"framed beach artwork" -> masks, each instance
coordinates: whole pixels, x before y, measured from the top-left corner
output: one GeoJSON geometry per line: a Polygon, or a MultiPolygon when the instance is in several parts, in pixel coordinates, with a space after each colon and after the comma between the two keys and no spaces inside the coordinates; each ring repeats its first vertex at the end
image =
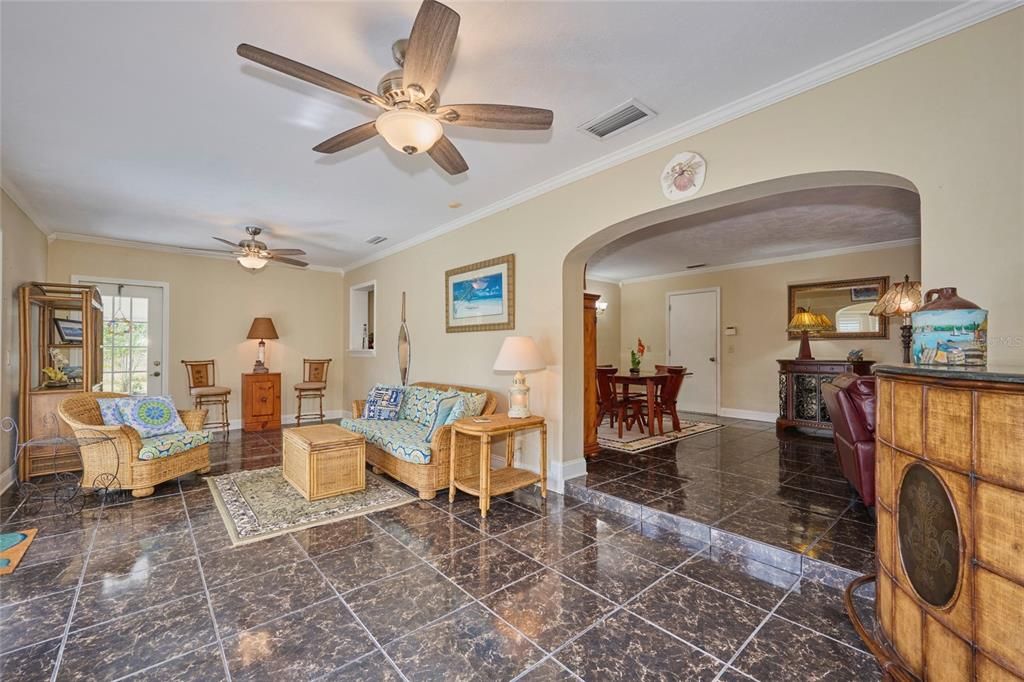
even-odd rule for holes
{"type": "Polygon", "coordinates": [[[515,267],[514,254],[504,256],[449,270],[445,272],[446,328],[447,333],[461,332],[511,330],[515,328],[515,267]]]}

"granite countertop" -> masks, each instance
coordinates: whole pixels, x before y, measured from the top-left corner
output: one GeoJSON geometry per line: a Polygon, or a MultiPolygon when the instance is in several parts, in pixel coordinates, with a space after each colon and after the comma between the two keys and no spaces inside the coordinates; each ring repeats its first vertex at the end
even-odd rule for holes
{"type": "Polygon", "coordinates": [[[957,366],[920,365],[907,364],[877,364],[872,367],[873,373],[886,375],[899,374],[951,379],[1014,383],[1024,384],[1024,366],[1018,365],[957,366]]]}

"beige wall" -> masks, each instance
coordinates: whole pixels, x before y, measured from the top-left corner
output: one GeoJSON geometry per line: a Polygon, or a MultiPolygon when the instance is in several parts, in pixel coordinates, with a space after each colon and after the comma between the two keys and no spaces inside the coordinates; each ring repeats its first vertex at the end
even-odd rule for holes
{"type": "Polygon", "coordinates": [[[231,387],[230,417],[241,416],[240,374],[253,368],[257,342],[244,339],[254,316],[271,316],[281,339],[267,342],[267,363],[272,371],[282,372],[282,414],[291,416],[296,411],[295,395],[291,387],[301,379],[303,357],[332,358],[325,410],[345,409],[341,396],[344,358],[342,352],[343,279],[339,273],[301,270],[272,264],[252,275],[230,260],[61,240],[50,245],[48,279],[65,283],[74,275],[166,282],[170,285],[170,340],[168,373],[170,391],[179,407],[190,404],[182,359],[216,359],[218,384],[231,387]]]}
{"type": "Polygon", "coordinates": [[[600,301],[607,302],[608,306],[605,312],[597,316],[597,351],[596,355],[598,364],[613,364],[618,366],[623,362],[620,349],[621,319],[620,289],[619,284],[587,279],[586,291],[602,295],[600,301]]]}
{"type": "MultiPolygon", "coordinates": [[[[3,368],[0,377],[0,395],[3,401],[0,416],[18,419],[19,386],[19,360],[18,287],[25,282],[46,280],[47,241],[45,236],[4,191],[0,190],[0,233],[2,240],[2,330],[2,350],[0,356],[3,368]]],[[[4,433],[0,450],[0,492],[4,489],[11,479],[7,478],[6,474],[13,461],[13,437],[4,433]]]]}
{"type": "MultiPolygon", "coordinates": [[[[489,370],[504,333],[444,334],[443,270],[511,252],[517,255],[517,334],[534,335],[543,347],[550,367],[530,379],[535,410],[548,418],[550,451],[557,478],[563,459],[577,471],[582,467],[582,288],[584,263],[596,249],[645,223],[624,221],[670,206],[656,182],[671,156],[685,150],[699,150],[708,161],[707,180],[698,200],[781,177],[854,170],[871,171],[902,177],[920,192],[922,219],[922,275],[925,286],[957,285],[962,295],[990,309],[991,361],[1024,364],[1024,281],[1018,276],[1024,244],[1021,198],[1024,103],[1024,9],[1017,9],[848,76],[547,193],[405,251],[347,273],[351,281],[378,281],[378,331],[381,349],[394,348],[400,291],[409,290],[414,378],[437,378],[502,388],[507,382],[489,370]]],[[[346,370],[346,397],[362,395],[373,380],[395,380],[394,353],[383,352],[375,358],[352,359],[346,370]]]]}
{"type": "MultiPolygon", "coordinates": [[[[638,335],[649,343],[650,350],[644,360],[646,369],[666,360],[666,296],[671,292],[720,287],[721,327],[721,408],[770,413],[777,413],[777,359],[796,357],[799,341],[788,341],[785,316],[788,305],[788,285],[837,279],[889,276],[891,281],[901,280],[905,273],[916,279],[920,271],[920,251],[917,245],[753,267],[683,275],[672,278],[622,284],[622,347],[627,347],[638,335]],[[724,336],[727,325],[738,328],[736,336],[724,336]]],[[[866,359],[882,362],[901,362],[898,321],[891,326],[889,339],[811,340],[812,352],[817,359],[844,359],[851,348],[862,348],[866,359]]]]}

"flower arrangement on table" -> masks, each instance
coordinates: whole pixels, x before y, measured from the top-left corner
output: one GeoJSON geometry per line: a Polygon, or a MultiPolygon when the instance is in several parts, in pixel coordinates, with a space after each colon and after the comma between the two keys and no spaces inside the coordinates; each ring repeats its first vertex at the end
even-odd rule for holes
{"type": "Polygon", "coordinates": [[[638,336],[636,349],[630,349],[630,361],[631,367],[630,372],[635,374],[639,373],[642,359],[646,351],[646,347],[640,338],[638,336]]]}

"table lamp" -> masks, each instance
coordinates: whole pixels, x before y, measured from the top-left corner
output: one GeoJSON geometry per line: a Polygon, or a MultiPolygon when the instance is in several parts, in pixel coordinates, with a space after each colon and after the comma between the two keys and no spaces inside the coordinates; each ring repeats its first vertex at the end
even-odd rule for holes
{"type": "Polygon", "coordinates": [[[252,373],[268,373],[268,368],[264,365],[265,357],[265,339],[271,339],[275,340],[279,338],[275,327],[271,318],[267,317],[256,317],[253,321],[246,338],[252,340],[259,339],[257,358],[252,373]]]}
{"type": "Polygon", "coordinates": [[[919,309],[922,303],[921,288],[921,282],[909,280],[909,275],[905,275],[904,281],[893,284],[889,289],[880,299],[869,313],[874,316],[893,316],[902,315],[901,336],[903,351],[903,362],[909,364],[911,360],[912,333],[911,314],[919,309]]]}
{"type": "Polygon", "coordinates": [[[803,308],[798,308],[786,330],[790,332],[800,332],[801,336],[800,347],[796,360],[813,360],[809,343],[809,332],[830,331],[834,329],[832,321],[824,314],[813,313],[803,308]]]}
{"type": "Polygon", "coordinates": [[[509,404],[508,417],[513,418],[524,418],[530,416],[529,405],[529,388],[526,383],[524,372],[537,371],[544,369],[546,365],[540,351],[532,337],[528,336],[511,336],[505,338],[493,367],[494,371],[501,372],[512,372],[516,373],[509,391],[509,404]]]}

